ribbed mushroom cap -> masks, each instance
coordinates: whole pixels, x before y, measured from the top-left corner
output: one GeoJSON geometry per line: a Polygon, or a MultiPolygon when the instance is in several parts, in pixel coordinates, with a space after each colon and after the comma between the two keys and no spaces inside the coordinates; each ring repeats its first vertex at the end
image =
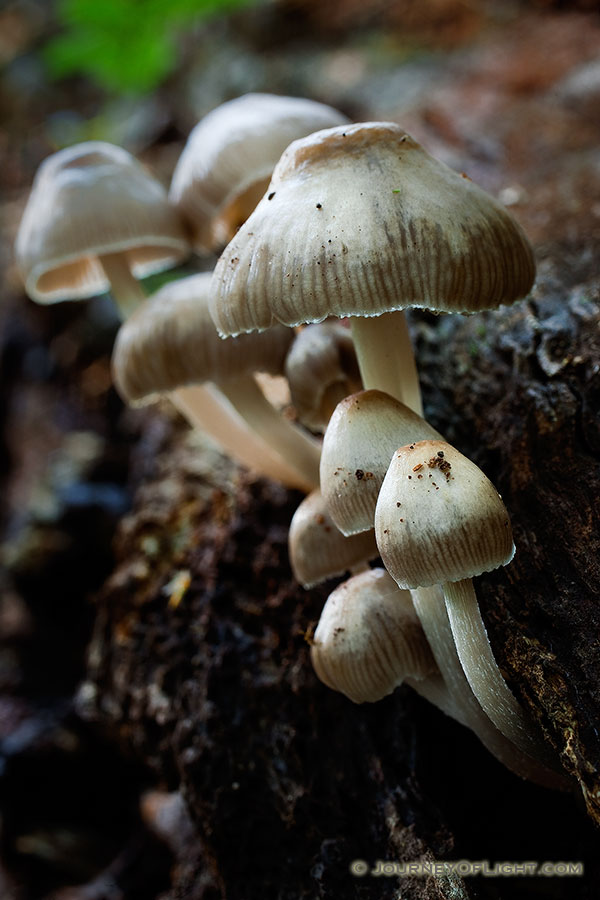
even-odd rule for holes
{"type": "Polygon", "coordinates": [[[192,227],[195,246],[210,249],[226,243],[254,209],[267,188],[274,168],[282,152],[291,142],[312,132],[348,122],[347,118],[329,106],[308,99],[251,93],[225,103],[206,115],[192,131],[173,174],[170,197],[192,227]]]}
{"type": "Polygon", "coordinates": [[[258,370],[276,374],[282,372],[286,354],[294,335],[292,330],[279,325],[259,334],[250,334],[223,341],[218,335],[208,309],[208,302],[211,280],[211,273],[202,273],[169,283],[159,290],[122,325],[118,333],[113,353],[113,376],[118,391],[127,402],[133,403],[158,393],[170,391],[178,387],[206,381],[221,382],[258,370]]]}
{"type": "Polygon", "coordinates": [[[163,186],[127,151],[106,142],[85,142],[60,151],[47,158],[38,169],[16,240],[16,259],[28,295],[37,302],[46,303],[90,297],[108,290],[108,281],[97,259],[101,255],[124,253],[134,275],[140,277],[168,268],[187,256],[190,247],[178,214],[169,204],[163,186]]]}
{"type": "Polygon", "coordinates": [[[291,521],[288,539],[290,562],[294,576],[300,584],[308,588],[328,579],[345,573],[352,567],[376,558],[378,553],[373,532],[347,537],[343,536],[332,522],[318,489],[306,496],[297,509],[291,521]]]}
{"type": "Polygon", "coordinates": [[[382,560],[399,587],[412,588],[467,579],[509,563],[515,553],[508,513],[500,496],[490,481],[476,465],[445,442],[428,440],[402,447],[395,452],[380,492],[375,515],[375,532],[382,560]]]}
{"type": "Polygon", "coordinates": [[[347,397],[338,404],[332,415],[324,437],[320,463],[320,484],[325,504],[334,522],[343,534],[350,535],[373,528],[376,504],[380,489],[388,469],[391,456],[398,447],[408,442],[441,437],[433,427],[406,406],[389,395],[377,390],[366,390],[347,397]]]}
{"type": "Polygon", "coordinates": [[[220,333],[234,334],[268,327],[273,318],[289,325],[319,321],[329,316],[373,316],[411,306],[451,312],[473,312],[511,302],[524,296],[532,286],[535,272],[531,248],[521,229],[508,212],[472,182],[433,158],[395,123],[364,123],[321,131],[291,144],[281,157],[265,196],[224,252],[214,272],[215,292],[211,310],[220,333]]]}
{"type": "Polygon", "coordinates": [[[299,419],[312,429],[319,429],[327,425],[332,410],[340,399],[360,389],[362,385],[358,364],[350,331],[338,322],[325,322],[320,324],[307,326],[294,339],[285,362],[285,373],[289,384],[292,402],[297,410],[299,419]]]}
{"type": "Polygon", "coordinates": [[[407,678],[420,680],[436,672],[436,665],[412,603],[410,592],[399,589],[385,569],[377,568],[359,574],[342,583],[329,595],[322,612],[311,649],[311,659],[317,675],[324,684],[344,694],[355,703],[376,702],[390,693],[407,678]]]}

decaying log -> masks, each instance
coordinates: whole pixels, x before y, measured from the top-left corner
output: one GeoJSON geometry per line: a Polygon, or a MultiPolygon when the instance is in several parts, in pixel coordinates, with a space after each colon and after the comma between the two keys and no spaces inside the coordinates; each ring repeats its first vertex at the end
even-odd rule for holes
{"type": "MultiPolygon", "coordinates": [[[[600,489],[598,399],[600,386],[599,297],[597,280],[569,287],[546,269],[530,302],[475,318],[419,316],[414,325],[428,415],[435,426],[485,470],[501,492],[512,516],[518,554],[509,568],[479,578],[477,589],[495,653],[509,682],[558,751],[581,799],[565,797],[523,783],[492,761],[470,735],[403,689],[373,707],[357,707],[318,684],[309,664],[307,637],[331,585],[306,593],[294,585],[287,560],[286,529],[299,497],[265,481],[252,481],[204,449],[198,439],[154,425],[155,444],[147,437],[143,450],[148,472],[118,539],[122,561],[101,595],[81,707],[87,717],[104,721],[153,766],[171,789],[181,786],[199,835],[197,876],[179,896],[284,896],[395,896],[396,879],[361,880],[349,874],[350,861],[454,859],[457,846],[472,859],[479,811],[473,798],[487,792],[503,827],[515,829],[514,809],[529,809],[523,821],[538,828],[537,859],[566,858],[566,845],[551,838],[550,823],[571,822],[581,841],[570,850],[575,859],[593,839],[583,822],[585,811],[598,822],[598,735],[600,660],[597,650],[600,533],[596,498],[600,489]],[[455,804],[463,803],[474,818],[466,826],[456,818],[455,804]]],[[[402,897],[470,896],[468,880],[402,879],[402,897]]],[[[512,852],[517,860],[536,851],[516,829],[512,852]]],[[[510,854],[511,844],[483,844],[483,856],[510,854]]]]}

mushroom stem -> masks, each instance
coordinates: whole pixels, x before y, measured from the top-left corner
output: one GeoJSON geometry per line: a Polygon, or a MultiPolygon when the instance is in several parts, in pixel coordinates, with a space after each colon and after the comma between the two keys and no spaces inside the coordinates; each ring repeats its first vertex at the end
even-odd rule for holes
{"type": "Polygon", "coordinates": [[[179,388],[169,394],[169,398],[189,422],[209,434],[233,459],[237,459],[252,470],[279,481],[288,487],[308,492],[313,486],[294,467],[289,465],[262,440],[253,433],[239,414],[226,400],[216,386],[206,384],[179,388]]]}
{"type": "MultiPolygon", "coordinates": [[[[313,482],[279,456],[266,441],[259,437],[221,395],[218,389],[200,385],[195,385],[170,392],[168,397],[192,426],[198,427],[211,436],[220,447],[234,459],[250,469],[264,476],[277,479],[288,487],[309,491],[314,487],[313,482]]],[[[109,281],[113,298],[123,318],[127,319],[146,299],[145,292],[133,275],[124,255],[116,253],[99,256],[99,260],[109,281]]]]}
{"type": "Polygon", "coordinates": [[[495,725],[521,749],[525,752],[549,760],[548,748],[534,732],[534,726],[504,680],[494,657],[480,612],[474,587],[471,578],[456,582],[448,582],[443,585],[446,608],[459,659],[471,688],[483,709],[495,725]]]}
{"type": "MultiPolygon", "coordinates": [[[[528,732],[525,742],[519,730],[520,744],[513,740],[514,728],[506,732],[493,721],[489,708],[484,711],[467,680],[457,653],[444,600],[441,585],[411,590],[415,609],[418,615],[434,656],[445,682],[449,697],[450,708],[436,704],[472,729],[488,749],[504,764],[517,774],[548,786],[566,788],[568,781],[558,773],[559,765],[551,750],[539,738],[533,737],[531,724],[527,724],[528,732]]],[[[523,710],[519,708],[519,718],[524,720],[523,710]]]]}
{"type": "Polygon", "coordinates": [[[109,282],[113,299],[117,306],[124,321],[146,300],[145,292],[132,273],[124,253],[101,254],[98,258],[100,263],[109,282]]]}
{"type": "Polygon", "coordinates": [[[521,752],[507,737],[497,730],[476,704],[456,702],[442,676],[438,674],[422,679],[406,678],[405,682],[421,696],[444,713],[474,732],[488,751],[515,774],[549,789],[568,791],[572,789],[572,785],[566,777],[546,767],[528,755],[521,752]]]}
{"type": "Polygon", "coordinates": [[[219,383],[219,388],[257,434],[288,463],[295,468],[313,489],[319,487],[320,442],[303,432],[278,413],[264,395],[254,378],[246,376],[227,380],[219,383]]]}
{"type": "Polygon", "coordinates": [[[418,375],[404,311],[401,310],[371,317],[354,316],[350,317],[351,328],[363,384],[365,389],[377,389],[389,394],[422,416],[423,410],[418,375]]]}

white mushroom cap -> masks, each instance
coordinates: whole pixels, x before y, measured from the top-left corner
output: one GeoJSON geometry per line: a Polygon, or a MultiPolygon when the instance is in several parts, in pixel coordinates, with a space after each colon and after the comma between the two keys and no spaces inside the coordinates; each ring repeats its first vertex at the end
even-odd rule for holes
{"type": "Polygon", "coordinates": [[[378,552],[373,532],[347,537],[343,536],[333,523],[327,511],[320,492],[316,490],[306,496],[297,509],[291,521],[288,540],[291,567],[295,577],[304,587],[308,588],[328,579],[345,573],[355,566],[377,558],[378,552]]]}
{"type": "Polygon", "coordinates": [[[211,273],[202,273],[168,283],[132,314],[119,330],[113,353],[113,374],[116,387],[123,398],[131,403],[190,384],[199,384],[206,381],[221,382],[257,371],[282,373],[285,357],[294,335],[292,330],[279,325],[262,333],[245,335],[224,341],[218,336],[207,307],[211,282],[211,273]]]}
{"type": "Polygon", "coordinates": [[[399,448],[394,454],[380,492],[375,515],[375,532],[382,561],[400,588],[413,588],[468,579],[509,563],[515,552],[508,512],[500,496],[490,481],[476,465],[445,442],[428,440],[399,448]]]}
{"type": "Polygon", "coordinates": [[[532,250],[520,227],[503,207],[472,182],[433,158],[396,124],[376,122],[331,128],[296,141],[285,150],[274,172],[267,194],[227,247],[214,270],[215,290],[211,311],[221,334],[234,334],[268,327],[273,319],[289,325],[320,321],[329,316],[374,316],[411,306],[451,312],[473,312],[513,302],[531,289],[535,272],[532,250]]]}
{"type": "Polygon", "coordinates": [[[367,390],[348,396],[338,404],[332,415],[324,437],[320,463],[320,486],[329,514],[343,534],[350,535],[373,528],[377,499],[394,450],[408,442],[441,437],[433,427],[406,406],[389,395],[377,390],[367,390]]]}
{"type": "Polygon", "coordinates": [[[309,427],[316,430],[325,427],[329,421],[332,411],[341,399],[362,387],[361,379],[351,334],[348,329],[335,320],[308,326],[297,334],[290,348],[285,364],[285,373],[289,384],[292,402],[297,411],[299,419],[309,427]]]}
{"type": "Polygon", "coordinates": [[[163,186],[127,151],[106,142],[85,142],[60,151],[47,158],[38,169],[16,240],[17,264],[29,296],[42,303],[89,297],[108,290],[108,280],[96,257],[123,252],[134,275],[140,277],[171,267],[189,254],[189,245],[185,231],[177,212],[169,204],[163,186]]]}
{"type": "Polygon", "coordinates": [[[267,188],[274,168],[282,152],[292,141],[318,130],[346,123],[348,119],[333,108],[312,100],[259,93],[251,93],[222,104],[204,117],[192,131],[174,172],[169,196],[193,229],[194,244],[200,249],[210,249],[226,243],[250,214],[267,188]]]}
{"type": "Polygon", "coordinates": [[[438,671],[412,602],[410,592],[399,589],[385,569],[377,568],[359,574],[340,584],[329,596],[323,609],[311,648],[311,658],[315,671],[322,682],[345,695],[355,703],[375,702],[389,694],[407,678],[421,680],[438,671]]]}

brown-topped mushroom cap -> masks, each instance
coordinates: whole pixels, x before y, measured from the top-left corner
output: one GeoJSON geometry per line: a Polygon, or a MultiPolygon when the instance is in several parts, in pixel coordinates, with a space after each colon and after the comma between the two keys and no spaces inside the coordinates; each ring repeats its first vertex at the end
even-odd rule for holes
{"type": "Polygon", "coordinates": [[[276,326],[263,333],[243,335],[235,339],[223,340],[218,336],[208,310],[208,301],[211,282],[211,273],[202,273],[169,283],[159,290],[124,323],[118,333],[113,354],[113,370],[115,383],[121,395],[129,402],[139,401],[153,394],[170,391],[181,386],[209,381],[222,382],[257,370],[276,374],[282,372],[286,354],[293,338],[293,332],[283,326],[276,326]]]}
{"type": "Polygon", "coordinates": [[[163,186],[127,151],[106,142],[84,142],[57,152],[43,162],[37,172],[16,240],[17,263],[29,296],[42,304],[93,296],[108,289],[108,280],[97,258],[104,255],[123,253],[134,275],[140,277],[168,268],[189,254],[189,244],[177,212],[169,204],[163,186]]]}
{"type": "Polygon", "coordinates": [[[509,515],[499,494],[480,468],[446,442],[426,440],[397,449],[394,454],[380,491],[375,514],[375,528],[378,547],[385,565],[400,588],[412,588],[468,579],[506,564],[513,558],[514,550],[509,515]]]}
{"type": "Polygon", "coordinates": [[[224,245],[251,213],[267,188],[274,168],[282,152],[293,141],[310,133],[347,122],[346,117],[329,106],[307,99],[259,93],[251,93],[227,102],[207,114],[192,131],[174,172],[169,197],[191,225],[195,245],[200,249],[224,245]]]}
{"type": "Polygon", "coordinates": [[[403,404],[381,391],[367,390],[348,396],[338,404],[332,415],[324,437],[320,463],[320,485],[328,511],[339,529],[346,535],[373,529],[376,503],[394,449],[406,442],[441,437],[426,421],[403,404]]]}
{"type": "Polygon", "coordinates": [[[407,678],[420,680],[436,672],[436,665],[412,603],[410,592],[400,590],[384,569],[376,568],[356,575],[339,585],[329,596],[323,609],[311,648],[311,661],[320,680],[328,686],[343,693],[356,703],[378,701],[391,692],[407,678]]]}
{"type": "Polygon", "coordinates": [[[527,294],[532,285],[535,272],[532,250],[519,225],[502,206],[468,179],[433,158],[395,123],[363,123],[320,131],[290,145],[279,160],[265,197],[225,250],[214,272],[215,290],[211,308],[218,330],[223,334],[234,334],[268,327],[274,319],[290,325],[324,320],[327,316],[374,316],[411,306],[451,312],[472,312],[511,303],[527,294]]]}
{"type": "Polygon", "coordinates": [[[329,516],[320,492],[316,489],[304,499],[297,509],[291,521],[288,539],[291,566],[295,577],[303,586],[308,588],[328,579],[345,573],[355,566],[376,558],[378,553],[373,532],[346,537],[337,528],[329,516]]]}

